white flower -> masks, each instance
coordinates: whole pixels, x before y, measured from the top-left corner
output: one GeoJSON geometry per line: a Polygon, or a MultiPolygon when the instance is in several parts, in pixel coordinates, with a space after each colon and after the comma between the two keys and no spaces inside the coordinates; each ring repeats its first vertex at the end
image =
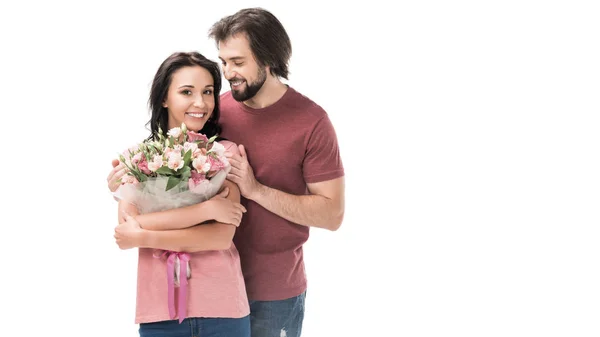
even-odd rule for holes
{"type": "Polygon", "coordinates": [[[192,165],[198,172],[203,173],[207,173],[210,169],[210,162],[206,159],[208,159],[207,156],[201,155],[198,156],[198,157],[193,160],[192,165]]]}
{"type": "Polygon", "coordinates": [[[172,137],[177,138],[182,134],[181,128],[177,127],[170,129],[167,134],[172,137]]]}
{"type": "Polygon", "coordinates": [[[152,161],[148,163],[148,169],[153,172],[156,172],[163,164],[162,156],[160,155],[154,155],[153,159],[152,161]]]}
{"type": "Polygon", "coordinates": [[[223,156],[225,152],[225,147],[221,144],[215,141],[212,146],[210,150],[208,151],[209,153],[212,152],[216,153],[218,157],[223,156]]]}
{"type": "Polygon", "coordinates": [[[187,151],[191,150],[193,154],[198,148],[198,145],[195,143],[185,142],[183,146],[184,153],[187,153],[187,151]]]}
{"type": "Polygon", "coordinates": [[[184,166],[184,163],[180,152],[170,152],[168,156],[168,162],[167,166],[171,169],[175,170],[176,171],[184,166]]]}

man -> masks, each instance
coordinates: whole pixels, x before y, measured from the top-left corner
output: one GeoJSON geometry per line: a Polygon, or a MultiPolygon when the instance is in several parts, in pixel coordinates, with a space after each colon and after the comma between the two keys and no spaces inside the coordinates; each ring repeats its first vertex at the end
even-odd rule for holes
{"type": "Polygon", "coordinates": [[[290,39],[280,21],[268,11],[258,8],[242,10],[215,23],[208,33],[217,45],[224,75],[231,85],[232,90],[221,95],[221,114],[222,135],[238,144],[241,155],[228,156],[233,167],[228,178],[239,186],[247,212],[244,216],[234,238],[234,242],[239,251],[251,309],[252,337],[286,336],[300,336],[302,325],[307,284],[304,266],[302,246],[308,238],[310,226],[336,231],[342,223],[344,212],[344,172],[335,131],[326,113],[321,107],[280,80],[288,78],[288,64],[292,51],[290,39]]]}
{"type": "MultiPolygon", "coordinates": [[[[304,303],[307,286],[302,247],[309,237],[309,227],[316,227],[335,231],[340,227],[344,214],[344,172],[336,135],[328,115],[321,107],[280,80],[288,78],[288,65],[292,50],[290,40],[280,21],[268,11],[258,8],[242,10],[215,23],[209,31],[209,36],[214,39],[218,48],[224,76],[230,83],[232,90],[221,95],[221,114],[222,136],[238,144],[240,155],[228,155],[232,168],[228,178],[239,186],[246,211],[233,240],[239,252],[250,305],[252,337],[300,336],[304,315],[304,303]]],[[[115,168],[107,179],[111,190],[116,189],[115,182],[123,173],[117,165],[119,161],[113,161],[115,168]]]]}

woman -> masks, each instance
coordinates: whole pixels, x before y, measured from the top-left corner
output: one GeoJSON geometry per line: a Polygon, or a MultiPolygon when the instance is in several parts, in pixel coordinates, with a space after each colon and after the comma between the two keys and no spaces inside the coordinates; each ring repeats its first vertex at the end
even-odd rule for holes
{"type": "MultiPolygon", "coordinates": [[[[140,324],[139,336],[250,336],[249,308],[237,249],[231,240],[245,210],[240,203],[240,194],[237,185],[226,180],[224,184],[225,192],[200,204],[166,211],[139,215],[135,206],[123,201],[119,202],[119,224],[115,230],[115,237],[121,249],[139,247],[137,300],[135,322],[140,324]],[[169,315],[166,261],[152,255],[155,249],[188,253],[190,258],[191,276],[187,281],[187,306],[184,320],[179,324],[180,311],[175,318],[169,315]]],[[[219,134],[219,96],[221,88],[221,79],[218,64],[195,52],[189,53],[174,53],[162,63],[154,77],[149,101],[152,114],[150,122],[151,138],[161,129],[167,130],[185,123],[189,130],[202,133],[209,137],[219,134]]],[[[237,152],[237,146],[225,140],[220,140],[229,152],[237,152]]]]}

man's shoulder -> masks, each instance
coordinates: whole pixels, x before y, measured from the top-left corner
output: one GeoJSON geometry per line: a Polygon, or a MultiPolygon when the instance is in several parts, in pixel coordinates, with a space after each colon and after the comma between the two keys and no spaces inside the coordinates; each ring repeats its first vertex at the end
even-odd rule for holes
{"type": "Polygon", "coordinates": [[[294,88],[290,87],[292,91],[291,94],[292,101],[293,106],[304,113],[309,115],[317,119],[320,119],[327,115],[327,113],[324,108],[306,95],[300,92],[294,88]]]}

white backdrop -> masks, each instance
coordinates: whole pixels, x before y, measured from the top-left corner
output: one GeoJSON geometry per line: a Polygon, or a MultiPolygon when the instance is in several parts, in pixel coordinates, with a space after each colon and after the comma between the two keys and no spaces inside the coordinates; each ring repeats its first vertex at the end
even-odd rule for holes
{"type": "Polygon", "coordinates": [[[112,239],[117,207],[109,194],[105,180],[114,154],[146,136],[147,98],[151,78],[162,60],[176,50],[198,50],[216,61],[218,51],[205,34],[213,22],[244,7],[261,6],[271,10],[287,28],[293,43],[290,84],[327,109],[337,131],[346,170],[347,200],[345,221],[337,233],[314,229],[305,248],[309,287],[303,336],[596,336],[600,333],[599,248],[599,95],[600,83],[599,12],[592,1],[424,1],[384,5],[381,1],[332,4],[328,2],[231,1],[113,2],[53,2],[3,3],[0,7],[0,82],[5,152],[0,169],[5,181],[1,239],[1,335],[136,336],[138,327],[133,324],[135,302],[136,250],[120,251],[112,239]]]}

